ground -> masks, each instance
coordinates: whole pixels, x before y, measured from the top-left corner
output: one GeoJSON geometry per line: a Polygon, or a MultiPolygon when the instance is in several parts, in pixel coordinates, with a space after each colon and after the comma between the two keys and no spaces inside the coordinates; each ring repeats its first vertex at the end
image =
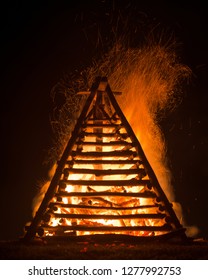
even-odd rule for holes
{"type": "Polygon", "coordinates": [[[186,242],[179,241],[173,242],[168,240],[164,241],[159,241],[143,242],[145,241],[136,242],[132,240],[128,242],[125,240],[114,241],[116,240],[79,240],[77,241],[73,240],[69,242],[51,242],[39,240],[35,240],[31,242],[24,243],[20,240],[16,241],[0,241],[0,260],[65,260],[69,259],[74,260],[95,260],[93,259],[107,260],[148,260],[208,260],[208,241],[204,240],[193,240],[186,242]]]}

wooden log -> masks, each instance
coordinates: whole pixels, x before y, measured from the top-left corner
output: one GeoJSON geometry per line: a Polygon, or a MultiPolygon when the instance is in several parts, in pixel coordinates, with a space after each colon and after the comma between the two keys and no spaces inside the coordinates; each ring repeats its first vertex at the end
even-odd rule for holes
{"type": "Polygon", "coordinates": [[[101,123],[92,123],[94,124],[85,123],[83,126],[83,128],[87,128],[88,127],[93,128],[97,127],[104,128],[119,128],[123,127],[122,125],[110,123],[108,124],[104,124],[103,121],[98,121],[98,119],[93,120],[101,123]]]}
{"type": "Polygon", "coordinates": [[[86,117],[83,122],[83,123],[87,122],[89,118],[91,118],[94,114],[95,111],[95,107],[93,106],[92,108],[88,113],[86,117]]]}
{"type": "Polygon", "coordinates": [[[106,115],[106,116],[102,118],[98,118],[92,117],[91,119],[91,117],[86,120],[89,121],[106,121],[113,122],[111,121],[115,122],[116,120],[116,122],[120,121],[120,118],[116,117],[113,117],[113,118],[109,116],[106,115]]]}
{"type": "Polygon", "coordinates": [[[139,202],[138,198],[133,198],[131,197],[130,199],[125,201],[121,201],[119,204],[119,206],[124,207],[130,207],[135,204],[136,204],[137,206],[140,201],[139,202]]]}
{"type": "Polygon", "coordinates": [[[114,165],[112,164],[120,165],[137,164],[141,165],[142,163],[142,161],[138,159],[134,159],[120,160],[113,160],[115,159],[109,160],[94,160],[85,159],[87,160],[81,159],[76,159],[74,158],[73,160],[69,160],[68,159],[67,164],[71,165],[76,164],[83,164],[88,165],[88,164],[92,165],[99,164],[109,164],[114,165]]]}
{"type": "Polygon", "coordinates": [[[102,210],[130,210],[143,209],[158,208],[158,206],[156,205],[145,205],[133,206],[123,207],[113,206],[115,207],[107,206],[93,206],[89,205],[71,204],[66,204],[57,202],[53,202],[48,206],[52,209],[56,208],[54,209],[58,210],[58,208],[62,208],[85,209],[102,210]]]}
{"type": "MultiPolygon", "coordinates": [[[[80,91],[76,93],[79,95],[88,95],[92,92],[88,91],[80,91]]],[[[114,91],[113,90],[113,94],[116,95],[122,95],[122,92],[114,91]]]]}
{"type": "Polygon", "coordinates": [[[103,219],[116,220],[129,219],[133,220],[134,219],[162,219],[166,217],[166,215],[164,214],[159,213],[151,214],[146,213],[144,214],[135,214],[117,215],[112,215],[104,214],[106,215],[92,214],[71,214],[57,213],[53,213],[52,216],[54,216],[56,218],[76,219],[97,219],[103,219]]]}
{"type": "Polygon", "coordinates": [[[127,151],[119,151],[101,152],[84,152],[76,151],[72,151],[72,156],[75,157],[77,156],[82,157],[94,157],[92,158],[101,157],[122,157],[137,156],[137,153],[134,151],[130,151],[131,150],[127,151]]]}
{"type": "Polygon", "coordinates": [[[156,196],[157,195],[153,192],[149,191],[146,191],[142,193],[128,193],[110,192],[88,192],[90,193],[82,192],[60,192],[54,196],[61,197],[59,196],[66,197],[93,197],[95,198],[105,196],[112,197],[110,196],[125,197],[130,197],[147,198],[155,198],[156,196]]]}
{"type": "Polygon", "coordinates": [[[166,224],[165,224],[161,226],[118,226],[99,226],[101,225],[95,226],[87,226],[83,225],[69,226],[54,226],[43,225],[43,228],[46,230],[51,230],[55,232],[58,231],[62,230],[65,231],[71,231],[69,230],[76,231],[101,231],[99,232],[106,231],[114,232],[119,231],[148,231],[150,232],[155,231],[153,232],[159,231],[163,232],[172,230],[172,228],[170,225],[166,224]]]}
{"type": "MultiPolygon", "coordinates": [[[[110,118],[111,121],[112,117],[111,119],[111,113],[112,113],[110,109],[107,114],[106,110],[104,110],[104,108],[103,103],[100,107],[100,109],[104,117],[105,115],[106,118],[110,118]]],[[[108,102],[108,99],[107,101],[105,97],[104,96],[105,102],[106,103],[110,104],[108,102]]],[[[95,116],[98,118],[99,118],[99,116],[95,116]]]]}
{"type": "Polygon", "coordinates": [[[118,133],[120,134],[113,133],[100,133],[90,132],[82,131],[84,132],[80,133],[81,138],[83,136],[88,136],[92,137],[94,136],[102,138],[104,137],[108,138],[107,137],[115,138],[116,137],[120,137],[124,139],[128,138],[130,136],[126,133],[118,133]]]}
{"type": "Polygon", "coordinates": [[[47,213],[46,212],[43,216],[44,223],[45,222],[49,222],[51,218],[51,214],[47,213]]]}
{"type": "Polygon", "coordinates": [[[106,169],[108,170],[100,169],[102,170],[96,169],[92,169],[76,168],[72,168],[70,169],[66,169],[63,171],[67,171],[66,170],[70,173],[75,174],[93,174],[97,176],[112,175],[119,175],[140,174],[145,174],[145,170],[140,168],[141,169],[106,169]]]}
{"type": "MultiPolygon", "coordinates": [[[[104,206],[109,207],[113,207],[115,205],[111,200],[110,202],[107,198],[101,197],[89,197],[87,201],[88,204],[89,202],[90,206],[93,202],[96,203],[100,203],[98,204],[104,206]]],[[[82,199],[83,201],[83,198],[82,199]]]]}
{"type": "MultiPolygon", "coordinates": [[[[132,198],[131,196],[129,200],[128,198],[128,196],[124,202],[122,198],[122,201],[120,202],[117,201],[117,203],[112,201],[112,198],[108,196],[104,198],[105,197],[91,197],[86,199],[87,203],[87,204],[91,205],[93,203],[97,203],[100,205],[98,206],[103,206],[118,207],[129,207],[136,204],[137,206],[139,202],[138,198],[132,198]]],[[[84,203],[84,199],[82,196],[82,200],[84,203]]]]}
{"type": "MultiPolygon", "coordinates": [[[[109,115],[101,110],[103,102],[103,94],[101,93],[99,94],[98,94],[96,99],[95,106],[95,112],[94,117],[96,118],[100,118],[105,116],[109,117],[109,115]]],[[[103,142],[103,139],[97,136],[95,140],[98,145],[95,145],[95,149],[97,153],[98,152],[102,153],[103,149],[103,146],[99,145],[100,144],[103,142]]],[[[93,132],[96,133],[103,133],[103,127],[98,126],[94,126],[93,128],[93,132]]],[[[96,120],[98,121],[94,121],[94,125],[98,125],[103,124],[103,123],[104,122],[96,120]]],[[[102,166],[98,166],[99,169],[102,169],[102,166]]]]}
{"type": "Polygon", "coordinates": [[[129,180],[61,180],[65,183],[69,185],[73,185],[98,186],[147,186],[151,185],[151,184],[149,180],[143,180],[131,179],[129,180]]]}
{"type": "Polygon", "coordinates": [[[103,142],[97,143],[99,142],[92,142],[88,141],[82,142],[84,141],[80,141],[76,142],[77,145],[90,146],[124,146],[135,147],[136,144],[134,143],[129,142],[125,141],[115,141],[103,142]]]}

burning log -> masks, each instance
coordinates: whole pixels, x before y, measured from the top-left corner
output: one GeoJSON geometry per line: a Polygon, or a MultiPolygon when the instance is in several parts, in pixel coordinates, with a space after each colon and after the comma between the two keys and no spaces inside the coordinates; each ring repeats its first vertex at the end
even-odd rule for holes
{"type": "MultiPolygon", "coordinates": [[[[79,219],[104,219],[113,220],[132,219],[162,219],[167,217],[165,216],[167,215],[158,213],[156,214],[148,214],[150,213],[145,214],[141,214],[119,215],[120,216],[112,215],[100,215],[92,214],[88,215],[80,214],[69,214],[53,213],[53,216],[56,218],[63,218],[70,219],[74,218],[79,219]]],[[[167,221],[169,221],[168,218],[167,221]]]]}
{"type": "Polygon", "coordinates": [[[165,224],[161,226],[134,226],[132,230],[132,226],[119,226],[121,227],[113,226],[99,226],[101,225],[95,226],[86,226],[82,225],[72,226],[60,226],[62,225],[56,226],[49,226],[45,225],[44,228],[44,230],[54,231],[54,232],[62,230],[62,232],[65,231],[85,231],[100,232],[104,231],[105,233],[108,232],[118,232],[133,231],[131,230],[137,231],[160,232],[166,232],[170,230],[171,228],[169,224],[165,224]]]}
{"type": "Polygon", "coordinates": [[[122,146],[135,147],[136,143],[130,143],[126,141],[117,141],[101,142],[96,142],[84,141],[86,142],[82,141],[77,141],[76,144],[78,145],[91,146],[95,147],[94,146],[122,146]]]}
{"type": "Polygon", "coordinates": [[[89,132],[83,131],[80,135],[80,137],[84,138],[85,136],[92,137],[94,136],[100,138],[100,139],[109,137],[109,138],[113,139],[119,137],[122,139],[126,140],[128,138],[128,134],[126,133],[119,133],[117,132],[116,134],[112,132],[107,133],[106,131],[106,133],[94,132],[89,132]]]}
{"type": "Polygon", "coordinates": [[[153,192],[147,191],[146,192],[140,193],[127,193],[109,192],[98,192],[92,193],[74,192],[69,192],[71,193],[65,192],[60,192],[54,196],[71,197],[92,197],[94,198],[107,196],[108,197],[112,196],[121,197],[129,197],[146,198],[155,198],[156,196],[153,192]]]}
{"type": "Polygon", "coordinates": [[[92,186],[148,186],[150,185],[150,181],[148,180],[139,180],[132,178],[134,179],[128,180],[90,180],[63,180],[63,182],[69,185],[75,185],[92,186]]]}
{"type": "MultiPolygon", "coordinates": [[[[71,171],[74,174],[92,174],[96,176],[113,175],[114,175],[121,174],[119,175],[125,174],[123,175],[135,174],[140,175],[144,177],[146,175],[145,170],[141,168],[133,169],[109,169],[105,170],[95,169],[88,169],[78,168],[75,168],[71,169],[65,169],[64,172],[65,173],[69,175],[71,171]]],[[[65,177],[66,179],[66,176],[65,177]]]]}
{"type": "Polygon", "coordinates": [[[110,164],[126,165],[130,164],[142,164],[141,160],[130,159],[122,160],[121,159],[115,160],[116,159],[109,160],[103,159],[105,160],[97,160],[93,159],[88,160],[80,159],[73,158],[73,160],[66,161],[68,162],[66,163],[70,165],[74,163],[75,164],[83,165],[92,164],[92,165],[101,164],[105,165],[110,164]]]}
{"type": "Polygon", "coordinates": [[[86,152],[72,151],[72,157],[90,157],[94,158],[101,157],[124,157],[137,156],[137,153],[133,151],[119,151],[103,152],[86,152]]]}
{"type": "MultiPolygon", "coordinates": [[[[128,207],[121,207],[117,205],[119,204],[114,204],[113,207],[103,206],[100,205],[96,206],[87,205],[67,204],[56,202],[50,203],[49,207],[55,211],[56,211],[60,208],[64,208],[83,209],[89,209],[98,210],[96,209],[105,210],[130,210],[141,209],[158,208],[158,206],[156,205],[146,205],[132,206],[134,201],[137,201],[138,203],[138,200],[131,200],[128,202],[124,202],[120,205],[132,205],[128,207]]],[[[109,203],[113,204],[110,202],[109,202],[109,203]]]]}
{"type": "Polygon", "coordinates": [[[90,123],[85,123],[83,126],[83,128],[85,128],[89,127],[94,128],[98,127],[99,128],[114,128],[119,129],[124,126],[116,124],[108,123],[110,124],[103,123],[103,119],[97,120],[99,119],[93,119],[96,120],[96,123],[88,124],[90,123]]]}

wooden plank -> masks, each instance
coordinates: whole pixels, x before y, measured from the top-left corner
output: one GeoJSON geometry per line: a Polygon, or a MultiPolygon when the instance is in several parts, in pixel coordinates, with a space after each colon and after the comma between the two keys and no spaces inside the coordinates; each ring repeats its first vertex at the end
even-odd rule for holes
{"type": "Polygon", "coordinates": [[[145,176],[145,170],[141,168],[133,169],[105,169],[107,170],[101,169],[94,169],[76,168],[66,168],[67,171],[72,174],[92,174],[97,176],[110,175],[121,175],[138,174],[142,175],[143,173],[145,176]]]}
{"type": "Polygon", "coordinates": [[[98,118],[92,117],[88,118],[87,121],[107,121],[111,123],[112,122],[116,122],[120,121],[120,118],[116,117],[111,117],[106,115],[106,116],[102,118],[98,118]]]}
{"type": "Polygon", "coordinates": [[[75,214],[57,213],[52,213],[51,216],[57,218],[76,219],[76,220],[81,219],[102,219],[115,220],[132,219],[130,220],[137,219],[162,219],[166,217],[166,215],[161,213],[151,214],[146,213],[144,214],[135,214],[117,215],[112,215],[104,214],[106,215],[92,214],[75,214]]]}
{"type": "Polygon", "coordinates": [[[102,210],[116,210],[114,211],[121,210],[130,210],[143,209],[147,209],[158,208],[158,206],[154,204],[146,205],[132,206],[126,207],[122,207],[100,206],[83,205],[75,204],[67,204],[59,202],[52,202],[51,204],[50,202],[49,208],[56,207],[62,208],[85,209],[102,210]]]}
{"type": "Polygon", "coordinates": [[[82,137],[83,136],[87,136],[92,137],[94,136],[102,138],[104,137],[108,138],[106,137],[112,137],[110,138],[115,137],[113,138],[117,137],[120,137],[124,139],[128,138],[130,136],[126,133],[101,133],[89,132],[83,131],[80,136],[82,137]]]}
{"type": "Polygon", "coordinates": [[[130,197],[147,198],[155,198],[156,196],[155,192],[147,191],[139,193],[130,193],[112,192],[87,192],[89,193],[83,192],[67,192],[61,191],[54,196],[59,197],[90,197],[97,198],[106,196],[111,197],[111,196],[124,197],[130,197]]]}
{"type": "Polygon", "coordinates": [[[136,145],[136,143],[133,143],[125,141],[117,141],[103,142],[97,143],[99,142],[93,142],[87,141],[89,142],[85,141],[86,142],[81,141],[77,141],[76,144],[76,145],[91,146],[128,146],[135,147],[136,145]]]}
{"type": "Polygon", "coordinates": [[[81,159],[74,159],[72,160],[68,160],[66,163],[70,165],[77,164],[83,164],[88,165],[88,164],[92,165],[101,164],[109,164],[114,165],[114,164],[118,165],[139,164],[139,165],[142,164],[142,161],[138,159],[135,159],[117,160],[111,159],[113,160],[97,160],[85,159],[87,160],[81,159]]]}
{"type": "Polygon", "coordinates": [[[107,231],[113,232],[120,231],[145,231],[152,232],[161,231],[161,232],[165,231],[169,231],[172,229],[170,225],[166,224],[165,224],[161,226],[118,226],[99,226],[101,225],[95,226],[86,226],[82,225],[72,226],[48,226],[43,226],[44,230],[49,230],[54,232],[59,231],[100,231],[98,232],[107,231]]]}
{"type": "MultiPolygon", "coordinates": [[[[94,128],[98,128],[96,127],[103,128],[116,128],[118,129],[123,127],[123,125],[119,124],[115,124],[111,123],[107,124],[102,123],[102,120],[101,123],[93,123],[94,124],[85,123],[83,126],[83,128],[88,128],[86,127],[94,128]]],[[[98,122],[98,120],[94,120],[96,121],[98,122]]]]}
{"type": "Polygon", "coordinates": [[[130,151],[117,151],[101,152],[94,152],[96,151],[88,152],[72,151],[72,157],[78,156],[89,157],[122,157],[137,156],[137,153],[129,150],[130,151]]]}
{"type": "MultiPolygon", "coordinates": [[[[89,91],[81,91],[77,92],[77,95],[90,95],[91,92],[89,91]]],[[[113,90],[113,94],[116,95],[122,95],[122,92],[114,91],[113,90]]]]}
{"type": "Polygon", "coordinates": [[[96,186],[149,186],[151,185],[149,180],[142,180],[133,179],[129,180],[61,180],[61,182],[71,185],[75,185],[96,186]]]}

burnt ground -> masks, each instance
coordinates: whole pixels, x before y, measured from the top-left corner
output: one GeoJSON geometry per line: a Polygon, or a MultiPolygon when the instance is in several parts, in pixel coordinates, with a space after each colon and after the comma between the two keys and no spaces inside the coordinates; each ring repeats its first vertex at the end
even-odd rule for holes
{"type": "Polygon", "coordinates": [[[3,260],[65,260],[69,259],[74,260],[92,260],[96,259],[105,260],[126,260],[124,259],[133,260],[147,260],[145,259],[154,260],[208,260],[208,241],[200,239],[198,240],[192,240],[188,242],[171,242],[167,241],[141,242],[113,241],[114,240],[105,241],[97,240],[93,241],[83,240],[64,242],[57,241],[55,242],[51,242],[40,240],[35,240],[28,243],[24,243],[20,240],[16,241],[0,241],[0,259],[3,260]]]}

